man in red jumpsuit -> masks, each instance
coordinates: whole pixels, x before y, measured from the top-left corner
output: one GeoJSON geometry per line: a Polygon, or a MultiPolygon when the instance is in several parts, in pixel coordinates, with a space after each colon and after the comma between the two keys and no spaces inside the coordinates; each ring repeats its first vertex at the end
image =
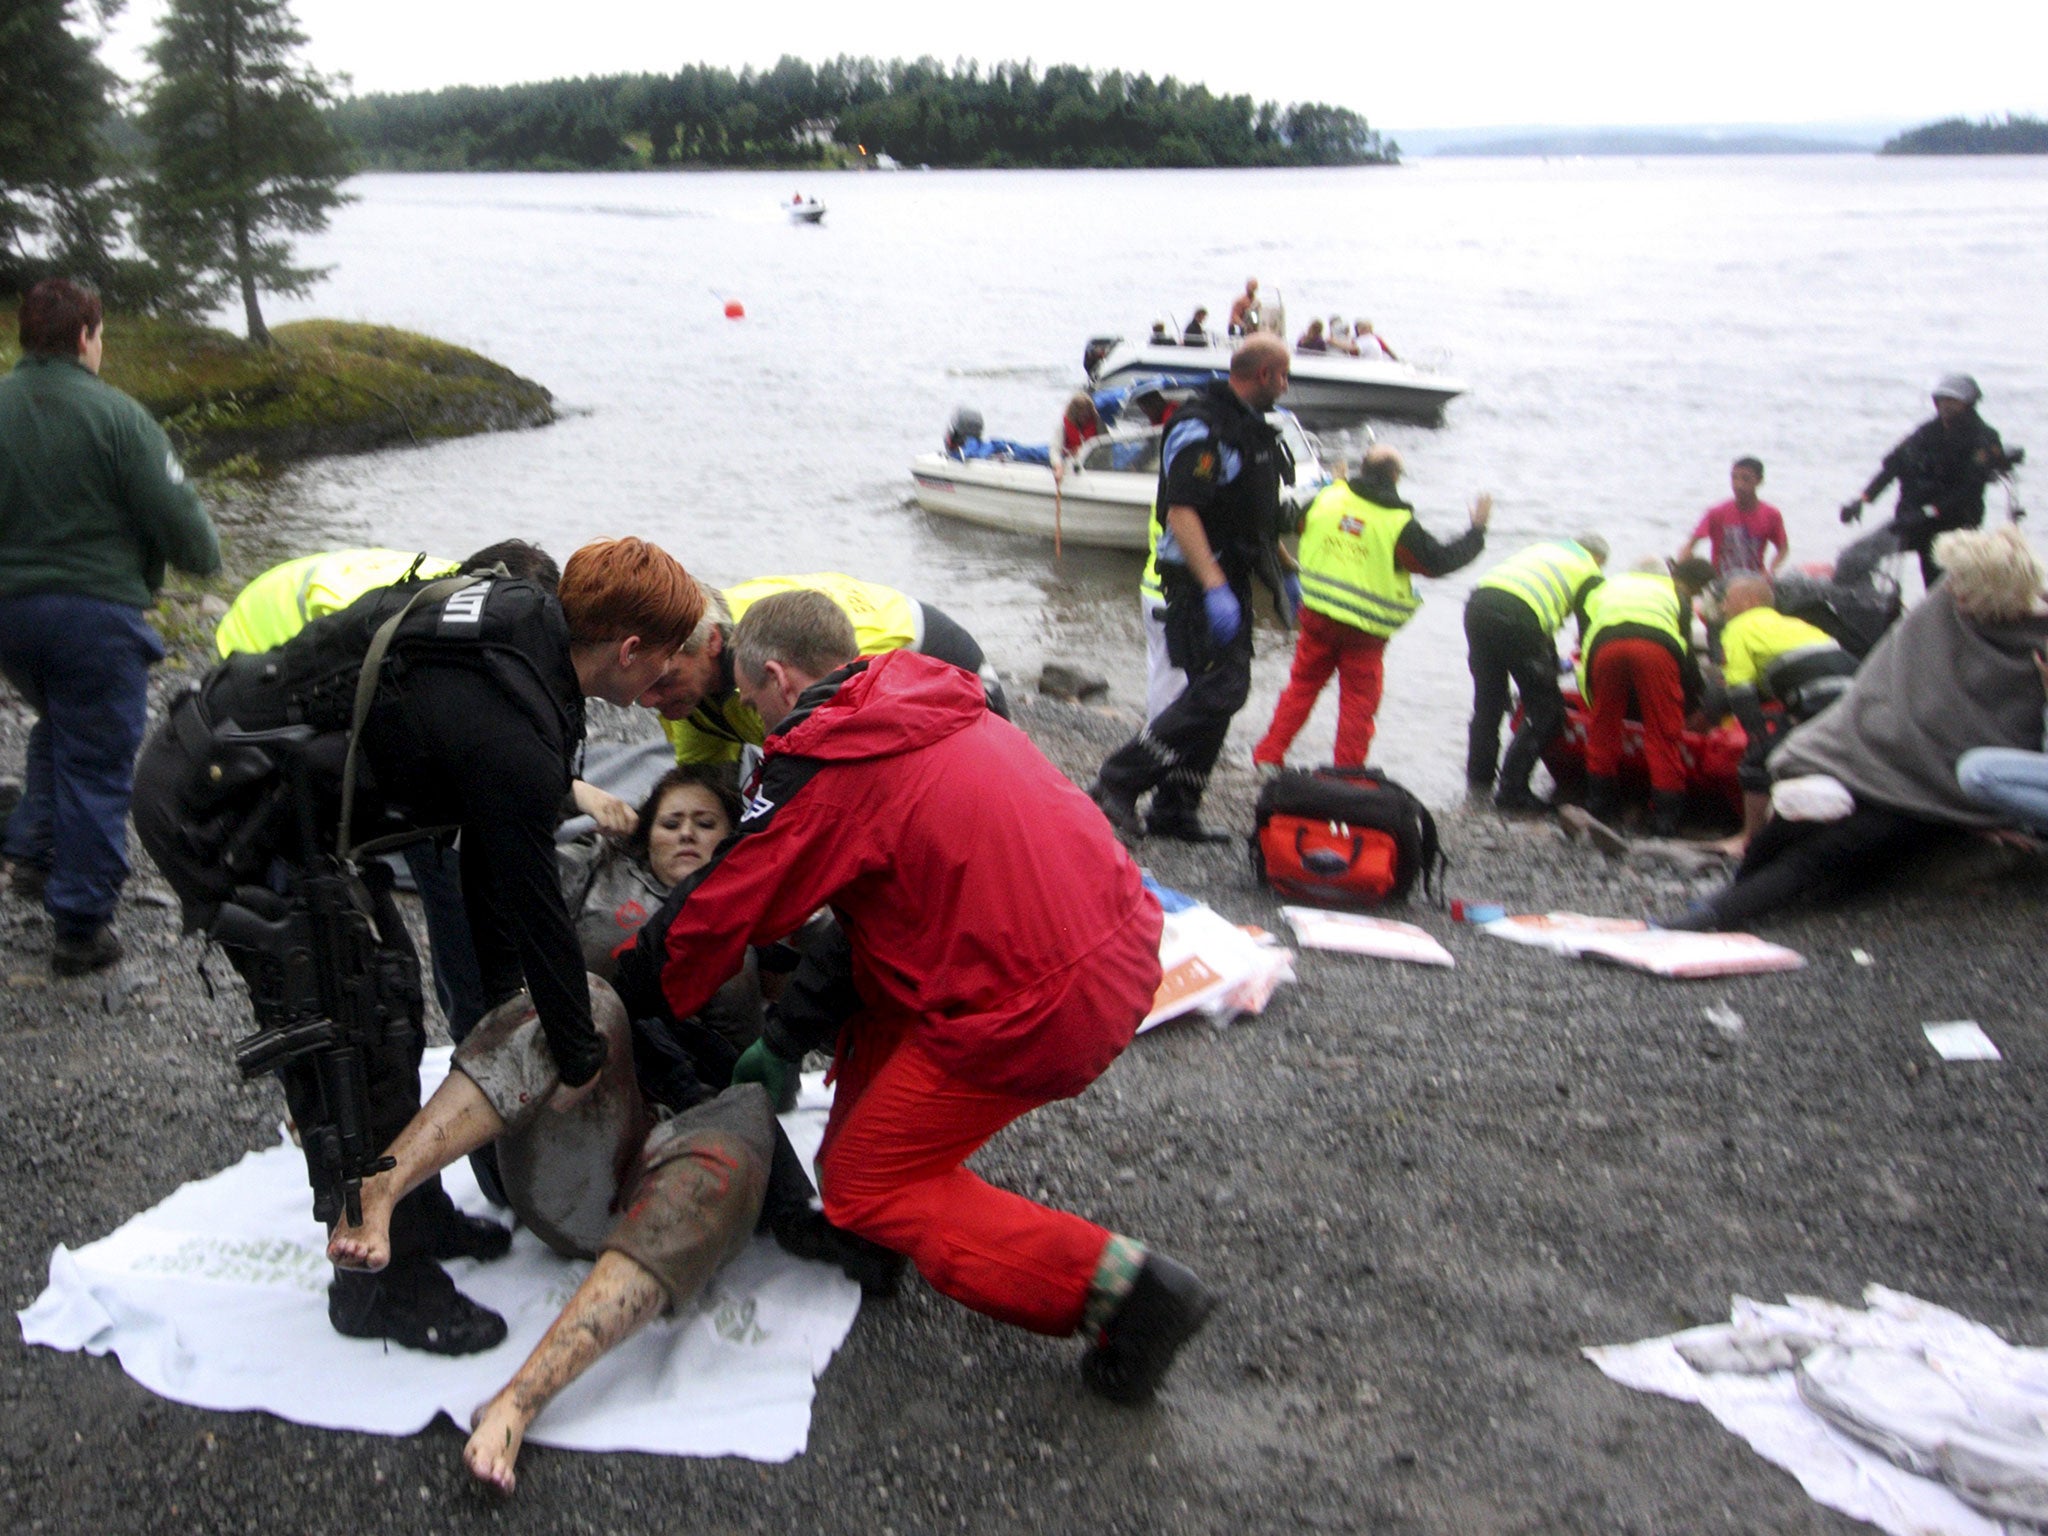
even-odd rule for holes
{"type": "MultiPolygon", "coordinates": [[[[676,1018],[692,1015],[740,964],[747,944],[776,941],[829,903],[846,935],[858,1008],[836,1034],[836,1096],[817,1162],[824,1213],[833,1224],[908,1257],[934,1288],[985,1314],[1050,1336],[1088,1335],[1082,1375],[1092,1389],[1118,1403],[1144,1403],[1216,1298],[1189,1270],[1131,1239],[985,1183],[963,1165],[1000,1128],[1045,1103],[1079,1094],[1129,1045],[1159,986],[1160,909],[1097,809],[1015,728],[988,710],[977,679],[908,650],[860,660],[846,615],[821,594],[801,590],[767,597],[749,609],[734,632],[735,682],[770,728],[739,828],[672,911],[660,936],[661,991],[676,1018]]],[[[733,1071],[770,1088],[822,1039],[792,1038],[788,1020],[771,1014],[770,1030],[733,1071]]]]}

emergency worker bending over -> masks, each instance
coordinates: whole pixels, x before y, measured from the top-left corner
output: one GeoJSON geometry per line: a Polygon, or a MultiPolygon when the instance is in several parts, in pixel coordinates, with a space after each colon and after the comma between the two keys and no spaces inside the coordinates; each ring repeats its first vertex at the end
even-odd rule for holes
{"type": "MultiPolygon", "coordinates": [[[[653,685],[702,614],[700,588],[660,548],[631,538],[593,542],[571,556],[556,594],[535,582],[482,574],[378,589],[272,651],[230,658],[176,704],[141,759],[135,805],[138,834],[183,903],[186,925],[220,941],[249,985],[262,1031],[237,1052],[247,1073],[277,1067],[304,1144],[320,1217],[339,1220],[384,1147],[418,1109],[417,1065],[424,1041],[418,967],[381,866],[356,854],[454,828],[461,832],[461,886],[487,998],[494,1003],[527,989],[566,1101],[596,1079],[607,1049],[593,1028],[580,948],[558,884],[553,837],[584,730],[584,696],[630,705],[653,685]]],[[[460,1217],[435,1182],[400,1204],[392,1219],[392,1263],[378,1275],[338,1274],[329,1293],[329,1318],[338,1331],[451,1355],[493,1347],[505,1334],[503,1320],[460,1295],[434,1259],[501,1255],[509,1238],[494,1224],[460,1217]]]]}

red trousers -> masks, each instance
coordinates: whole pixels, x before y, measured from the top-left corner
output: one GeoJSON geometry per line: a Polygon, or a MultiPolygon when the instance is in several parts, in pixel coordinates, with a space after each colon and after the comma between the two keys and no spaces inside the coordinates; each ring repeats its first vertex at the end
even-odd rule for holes
{"type": "Polygon", "coordinates": [[[1279,700],[1268,729],[1253,751],[1254,762],[1282,765],[1288,748],[1301,729],[1334,670],[1339,677],[1339,714],[1333,761],[1339,767],[1364,766],[1370,748],[1383,689],[1383,662],[1386,640],[1303,607],[1299,615],[1299,627],[1289,680],[1279,700]]]}
{"type": "Polygon", "coordinates": [[[1097,1225],[988,1184],[962,1165],[998,1130],[1047,1100],[979,1088],[946,1071],[917,1044],[914,1027],[857,1024],[853,1050],[842,1054],[834,1101],[817,1164],[825,1214],[834,1224],[909,1257],[933,1288],[988,1316],[1048,1335],[1067,1336],[1079,1329],[1086,1299],[1110,1233],[1097,1225]]]}
{"type": "Polygon", "coordinates": [[[1619,766],[1628,704],[1633,697],[1642,723],[1645,758],[1653,791],[1683,792],[1687,778],[1679,750],[1686,713],[1678,660],[1665,646],[1645,638],[1626,637],[1603,641],[1593,656],[1590,678],[1593,700],[1585,760],[1589,776],[1612,777],[1619,766]]]}

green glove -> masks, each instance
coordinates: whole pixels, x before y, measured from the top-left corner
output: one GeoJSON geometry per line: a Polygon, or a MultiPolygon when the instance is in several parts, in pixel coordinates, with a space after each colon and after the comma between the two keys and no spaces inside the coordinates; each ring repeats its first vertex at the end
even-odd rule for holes
{"type": "Polygon", "coordinates": [[[731,1082],[736,1085],[749,1082],[761,1084],[778,1109],[784,1104],[786,1092],[793,1086],[795,1066],[773,1052],[764,1039],[758,1039],[741,1054],[732,1071],[731,1082]]]}

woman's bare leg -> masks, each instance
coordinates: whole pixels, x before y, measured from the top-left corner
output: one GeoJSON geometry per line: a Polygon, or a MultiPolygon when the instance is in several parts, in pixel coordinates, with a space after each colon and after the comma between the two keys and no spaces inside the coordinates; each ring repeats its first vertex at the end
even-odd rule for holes
{"type": "Polygon", "coordinates": [[[328,1258],[340,1268],[381,1271],[390,1261],[389,1222],[394,1205],[429,1177],[501,1135],[506,1125],[476,1084],[464,1073],[453,1070],[387,1150],[397,1166],[363,1181],[361,1189],[362,1225],[338,1224],[329,1237],[328,1258]]]}
{"type": "Polygon", "coordinates": [[[658,1314],[668,1300],[665,1289],[649,1270],[623,1253],[607,1249],[518,1372],[496,1396],[478,1410],[464,1454],[465,1464],[474,1477],[508,1495],[516,1484],[515,1465],[527,1427],[546,1404],[601,1357],[658,1314]]]}

